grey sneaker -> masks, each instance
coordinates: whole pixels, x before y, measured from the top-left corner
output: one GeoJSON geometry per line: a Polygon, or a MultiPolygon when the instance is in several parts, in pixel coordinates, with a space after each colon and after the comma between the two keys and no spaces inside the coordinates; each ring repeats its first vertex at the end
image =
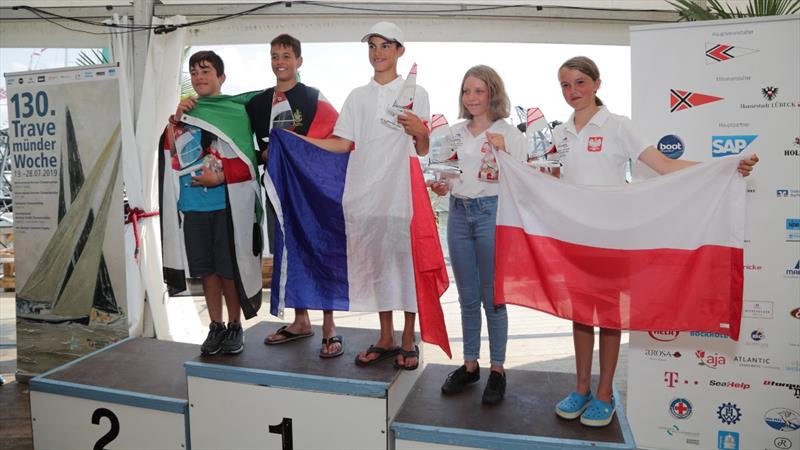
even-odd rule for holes
{"type": "Polygon", "coordinates": [[[223,323],[212,321],[209,326],[209,332],[201,347],[201,354],[206,355],[214,355],[220,352],[222,348],[222,342],[226,335],[226,328],[223,323]]]}
{"type": "Polygon", "coordinates": [[[234,323],[229,323],[227,331],[221,343],[222,354],[237,354],[242,352],[244,348],[244,334],[240,322],[236,322],[234,323]]]}

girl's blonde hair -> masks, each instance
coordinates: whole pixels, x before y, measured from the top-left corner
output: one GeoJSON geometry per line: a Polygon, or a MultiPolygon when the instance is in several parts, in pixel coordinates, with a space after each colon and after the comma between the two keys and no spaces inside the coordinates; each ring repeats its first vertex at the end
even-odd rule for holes
{"type": "Polygon", "coordinates": [[[501,78],[494,69],[485,65],[477,65],[467,70],[463,77],[459,94],[459,118],[471,120],[473,117],[464,105],[462,99],[465,81],[469,77],[473,77],[482,81],[486,84],[489,91],[489,106],[488,117],[493,122],[499,119],[508,117],[510,113],[510,101],[501,78]]]}

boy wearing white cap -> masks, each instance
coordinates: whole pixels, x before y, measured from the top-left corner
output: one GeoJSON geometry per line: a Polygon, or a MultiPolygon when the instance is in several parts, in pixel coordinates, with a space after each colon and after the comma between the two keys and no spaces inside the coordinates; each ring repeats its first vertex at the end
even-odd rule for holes
{"type": "Polygon", "coordinates": [[[379,311],[380,335],[378,342],[356,356],[355,364],[365,367],[387,358],[395,357],[395,366],[408,370],[416,369],[419,361],[415,337],[416,296],[414,280],[396,274],[407,273],[411,252],[408,235],[412,208],[408,196],[396,195],[399,189],[375,189],[390,182],[399,188],[410,186],[409,156],[427,154],[429,145],[429,105],[427,91],[416,85],[412,109],[397,116],[401,131],[382,124],[404,84],[404,78],[397,73],[397,61],[405,52],[403,33],[394,23],[379,22],[361,39],[369,45],[369,60],[374,70],[374,76],[367,85],[354,89],[345,102],[334,129],[334,137],[327,139],[304,138],[309,142],[331,152],[345,153],[356,147],[350,156],[343,204],[357,205],[358,214],[344,215],[349,230],[359,229],[360,242],[348,243],[348,256],[349,272],[369,273],[375,282],[360,286],[350,286],[350,311],[379,311]],[[401,346],[397,347],[394,339],[393,310],[403,310],[405,320],[401,346]]]}

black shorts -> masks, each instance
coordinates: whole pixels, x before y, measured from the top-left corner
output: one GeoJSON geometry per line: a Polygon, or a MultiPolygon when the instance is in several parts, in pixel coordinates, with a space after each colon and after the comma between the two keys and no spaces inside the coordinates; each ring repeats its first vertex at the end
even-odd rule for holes
{"type": "Polygon", "coordinates": [[[207,212],[184,212],[183,232],[190,277],[201,278],[209,275],[216,274],[224,278],[234,279],[233,256],[234,252],[228,228],[226,210],[218,210],[207,212]]]}

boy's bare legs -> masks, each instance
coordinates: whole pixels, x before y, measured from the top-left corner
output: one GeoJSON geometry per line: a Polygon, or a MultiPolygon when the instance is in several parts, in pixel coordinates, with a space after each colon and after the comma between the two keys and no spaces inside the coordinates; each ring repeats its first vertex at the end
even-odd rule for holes
{"type": "MultiPolygon", "coordinates": [[[[406,351],[415,350],[415,318],[416,314],[411,312],[405,312],[404,315],[405,320],[402,338],[402,349],[406,351]]],[[[408,358],[404,358],[403,354],[399,353],[396,360],[398,365],[402,367],[415,367],[418,363],[418,357],[410,356],[408,358]]]]}
{"type": "Polygon", "coordinates": [[[223,323],[222,310],[222,290],[223,292],[222,279],[216,274],[210,274],[201,278],[204,291],[204,295],[209,314],[210,320],[214,322],[223,323]]]}
{"type": "Polygon", "coordinates": [[[241,316],[241,307],[238,293],[236,289],[235,280],[217,276],[221,280],[221,284],[227,310],[228,320],[229,323],[236,323],[240,322],[241,316]]]}
{"type": "MultiPolygon", "coordinates": [[[[289,333],[297,334],[301,335],[310,333],[312,331],[312,327],[307,309],[295,308],[295,317],[293,323],[289,325],[286,329],[289,333]]],[[[288,339],[288,337],[277,332],[268,336],[267,339],[269,342],[276,343],[288,339]]]]}
{"type": "MultiPolygon", "coordinates": [[[[330,338],[337,335],[333,317],[333,311],[328,310],[323,312],[323,324],[322,326],[324,338],[330,338]]],[[[322,345],[322,354],[331,354],[339,352],[343,345],[337,341],[328,345],[322,345]]]]}
{"type": "MultiPolygon", "coordinates": [[[[374,346],[389,350],[395,349],[393,321],[393,311],[379,311],[380,329],[380,336],[378,341],[374,346]]],[[[376,359],[380,357],[380,355],[375,353],[367,354],[366,350],[359,353],[358,358],[360,361],[365,363],[376,359]]]]}

